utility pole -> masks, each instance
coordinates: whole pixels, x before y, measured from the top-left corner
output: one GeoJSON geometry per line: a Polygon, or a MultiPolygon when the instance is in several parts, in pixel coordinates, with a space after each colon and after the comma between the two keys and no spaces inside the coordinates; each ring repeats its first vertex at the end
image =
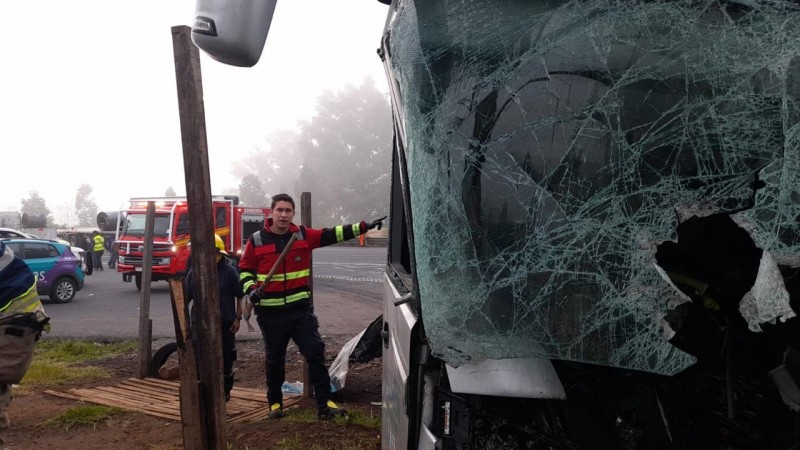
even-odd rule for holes
{"type": "Polygon", "coordinates": [[[191,28],[187,26],[174,26],[172,30],[172,36],[181,128],[185,180],[190,223],[191,246],[192,250],[194,307],[197,311],[198,323],[197,344],[194,350],[198,357],[198,370],[200,402],[206,435],[205,445],[212,450],[227,449],[222,371],[221,334],[218,283],[215,253],[208,153],[199,51],[191,39],[191,28]]]}
{"type": "Polygon", "coordinates": [[[148,201],[147,206],[145,225],[144,247],[141,274],[135,276],[140,277],[141,281],[139,327],[139,354],[138,377],[141,379],[147,377],[148,373],[149,363],[151,359],[152,337],[152,321],[149,316],[150,308],[150,297],[153,244],[153,237],[155,214],[155,206],[154,202],[148,201]]]}
{"type": "MultiPolygon", "coordinates": [[[[311,196],[311,192],[301,192],[301,225],[308,228],[312,226],[311,196]]],[[[311,388],[309,378],[308,362],[304,359],[303,362],[303,398],[311,398],[311,388]]],[[[313,303],[313,253],[310,257],[309,266],[309,270],[308,287],[312,293],[311,300],[313,303]]]]}

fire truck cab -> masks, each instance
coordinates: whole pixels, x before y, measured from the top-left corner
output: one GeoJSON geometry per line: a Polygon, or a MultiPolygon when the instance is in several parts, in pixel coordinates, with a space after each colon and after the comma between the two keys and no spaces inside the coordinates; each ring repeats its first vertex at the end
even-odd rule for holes
{"type": "MultiPolygon", "coordinates": [[[[153,233],[152,281],[164,280],[185,275],[188,269],[187,264],[191,252],[188,203],[185,197],[156,197],[154,198],[131,198],[126,206],[118,215],[117,234],[116,242],[119,248],[119,257],[117,268],[126,283],[134,280],[137,288],[141,289],[143,253],[147,205],[149,201],[155,202],[155,213],[153,233]]],[[[269,214],[269,208],[239,206],[239,196],[212,196],[214,232],[222,238],[230,255],[236,258],[240,255],[247,238],[262,227],[269,214]]]]}

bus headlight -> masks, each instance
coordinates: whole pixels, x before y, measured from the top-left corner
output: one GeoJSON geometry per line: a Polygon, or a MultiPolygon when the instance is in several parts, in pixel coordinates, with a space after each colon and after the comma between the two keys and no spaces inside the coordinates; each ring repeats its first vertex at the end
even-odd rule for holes
{"type": "Polygon", "coordinates": [[[171,248],[171,250],[174,254],[177,250],[177,246],[173,245],[171,248]]]}
{"type": "Polygon", "coordinates": [[[121,263],[125,263],[125,257],[123,256],[119,256],[118,258],[118,262],[121,263]]]}
{"type": "Polygon", "coordinates": [[[171,259],[169,258],[162,258],[160,259],[159,260],[159,264],[162,265],[169,265],[171,259]]]}

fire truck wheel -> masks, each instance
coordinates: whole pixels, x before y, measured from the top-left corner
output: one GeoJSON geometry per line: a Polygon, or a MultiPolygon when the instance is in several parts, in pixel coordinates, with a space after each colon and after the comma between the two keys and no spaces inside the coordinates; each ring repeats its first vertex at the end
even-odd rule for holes
{"type": "Polygon", "coordinates": [[[138,275],[135,275],[135,283],[137,290],[141,290],[142,286],[142,277],[140,274],[136,274],[138,275]]]}

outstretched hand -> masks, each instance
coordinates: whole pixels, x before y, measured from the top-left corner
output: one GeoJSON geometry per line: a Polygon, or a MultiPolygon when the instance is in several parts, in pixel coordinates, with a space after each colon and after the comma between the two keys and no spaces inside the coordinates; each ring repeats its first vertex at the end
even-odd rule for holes
{"type": "Polygon", "coordinates": [[[375,220],[367,224],[367,229],[370,230],[376,228],[376,226],[379,231],[382,228],[383,222],[387,217],[388,216],[382,216],[384,217],[375,220]]]}

